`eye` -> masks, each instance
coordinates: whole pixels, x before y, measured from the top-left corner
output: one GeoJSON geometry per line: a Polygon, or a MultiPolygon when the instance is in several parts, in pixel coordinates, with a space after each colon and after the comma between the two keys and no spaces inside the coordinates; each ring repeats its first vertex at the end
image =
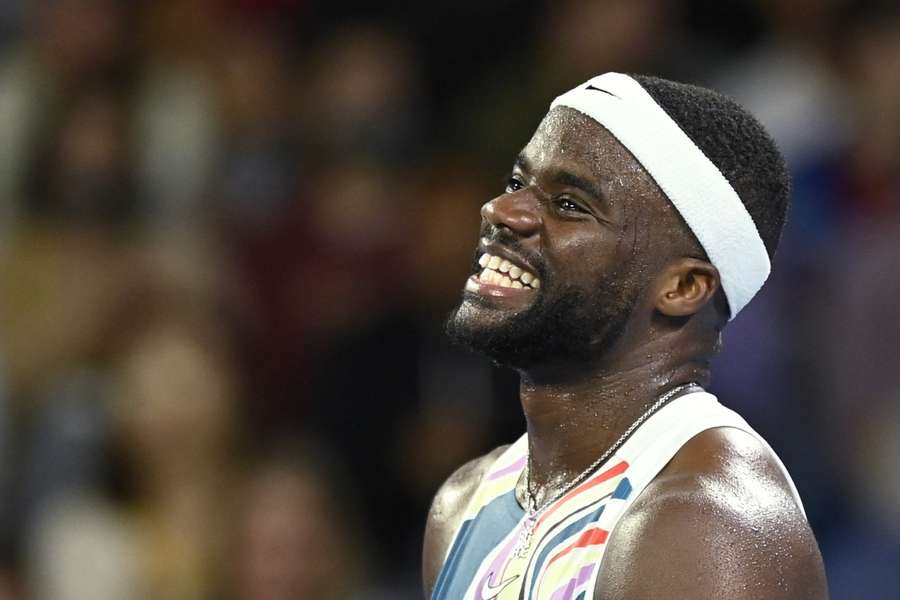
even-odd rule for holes
{"type": "Polygon", "coordinates": [[[511,193],[523,189],[525,186],[525,184],[515,176],[510,176],[507,181],[505,189],[506,193],[511,193]]]}
{"type": "Polygon", "coordinates": [[[561,212],[572,213],[583,213],[588,212],[583,207],[573,200],[567,197],[557,198],[555,202],[557,207],[561,212]]]}

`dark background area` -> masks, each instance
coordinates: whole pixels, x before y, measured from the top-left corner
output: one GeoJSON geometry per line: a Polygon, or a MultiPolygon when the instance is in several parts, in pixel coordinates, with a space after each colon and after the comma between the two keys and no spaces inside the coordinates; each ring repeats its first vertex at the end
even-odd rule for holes
{"type": "Polygon", "coordinates": [[[424,519],[432,494],[457,465],[523,433],[516,377],[447,345],[440,330],[470,271],[482,203],[499,193],[514,159],[556,95],[604,70],[649,73],[710,86],[736,97],[763,121],[784,151],[794,178],[793,209],[768,286],[727,330],[712,389],[771,441],[796,480],[823,551],[833,598],[895,598],[900,585],[900,187],[900,15],[894,2],[586,0],[404,3],[279,0],[38,0],[0,3],[0,600],[419,598],[419,556],[424,519]]]}

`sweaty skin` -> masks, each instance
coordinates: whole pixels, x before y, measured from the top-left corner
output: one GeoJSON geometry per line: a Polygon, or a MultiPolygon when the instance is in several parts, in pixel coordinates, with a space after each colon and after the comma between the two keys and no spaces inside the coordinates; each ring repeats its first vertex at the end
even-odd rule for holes
{"type": "MultiPolygon", "coordinates": [[[[552,275],[535,294],[488,300],[465,293],[457,318],[475,332],[499,326],[544,293],[551,299],[563,283],[578,288],[591,300],[577,317],[596,317],[589,355],[577,360],[548,358],[526,367],[515,365],[521,376],[520,396],[528,427],[532,490],[539,504],[555,494],[606,450],[660,395],[677,386],[692,381],[708,387],[710,357],[717,353],[728,310],[715,267],[709,264],[670,203],[631,154],[597,123],[569,108],[556,108],[547,115],[522,153],[505,192],[484,205],[481,251],[497,246],[497,240],[515,238],[517,251],[552,275]],[[627,298],[626,316],[613,333],[597,303],[616,307],[617,298],[627,298]]],[[[824,568],[814,536],[771,453],[747,433],[723,427],[705,431],[688,442],[636,500],[611,534],[593,597],[601,600],[682,599],[718,599],[821,600],[827,598],[824,568]]],[[[438,491],[427,521],[423,558],[424,591],[429,598],[465,508],[485,472],[505,448],[500,448],[461,467],[438,491]]],[[[521,505],[525,505],[524,481],[515,489],[521,505]]]]}

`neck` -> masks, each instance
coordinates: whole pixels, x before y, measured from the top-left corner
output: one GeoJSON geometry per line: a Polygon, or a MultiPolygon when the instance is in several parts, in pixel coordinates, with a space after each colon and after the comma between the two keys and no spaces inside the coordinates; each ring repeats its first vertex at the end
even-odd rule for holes
{"type": "Polygon", "coordinates": [[[673,342],[669,335],[661,335],[648,342],[632,345],[630,350],[596,359],[592,364],[533,370],[521,373],[520,395],[527,423],[529,444],[529,486],[539,505],[561,489],[608,450],[636,420],[665,393],[677,387],[693,382],[705,387],[709,382],[708,354],[698,353],[698,347],[673,342]]]}

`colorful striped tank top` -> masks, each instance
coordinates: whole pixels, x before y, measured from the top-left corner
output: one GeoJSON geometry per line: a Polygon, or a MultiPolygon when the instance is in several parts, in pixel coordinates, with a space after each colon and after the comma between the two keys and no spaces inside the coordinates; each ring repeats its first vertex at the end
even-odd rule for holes
{"type": "MultiPolygon", "coordinates": [[[[770,447],[739,415],[719,404],[715,396],[702,391],[684,395],[670,402],[641,425],[621,447],[585,481],[556,501],[541,514],[535,527],[527,556],[519,557],[514,550],[526,516],[515,496],[515,486],[526,463],[527,436],[523,436],[505,451],[487,471],[469,504],[461,524],[454,537],[432,595],[432,600],[590,600],[593,596],[597,577],[608,539],[621,517],[642,491],[687,441],[701,432],[715,427],[732,427],[750,433],[771,451],[770,447]]],[[[783,465],[776,457],[798,504],[803,509],[797,492],[783,465]]]]}

